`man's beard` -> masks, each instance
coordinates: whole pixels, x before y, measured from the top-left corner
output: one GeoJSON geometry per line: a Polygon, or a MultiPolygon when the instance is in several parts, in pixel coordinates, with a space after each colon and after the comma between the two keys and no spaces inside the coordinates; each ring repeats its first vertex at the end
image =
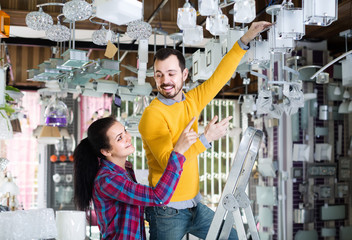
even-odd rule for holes
{"type": "MultiPolygon", "coordinates": [[[[178,95],[179,93],[182,89],[182,87],[180,87],[177,91],[176,93],[172,94],[171,93],[166,95],[167,94],[165,94],[161,91],[158,92],[164,97],[168,99],[171,99],[178,95]]],[[[161,84],[160,89],[163,90],[163,87],[166,86],[171,86],[169,85],[162,85],[161,84]]]]}

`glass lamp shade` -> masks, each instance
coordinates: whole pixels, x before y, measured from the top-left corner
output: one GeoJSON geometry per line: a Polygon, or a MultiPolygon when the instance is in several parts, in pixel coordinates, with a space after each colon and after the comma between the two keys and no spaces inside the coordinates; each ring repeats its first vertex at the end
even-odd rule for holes
{"type": "Polygon", "coordinates": [[[255,104],[254,101],[253,95],[244,95],[243,97],[243,101],[241,109],[242,113],[246,114],[251,113],[255,112],[254,111],[255,104]]]}
{"type": "Polygon", "coordinates": [[[209,16],[214,15],[218,13],[218,8],[219,8],[218,4],[218,0],[198,0],[198,8],[200,15],[205,16],[209,16]]]}
{"type": "Polygon", "coordinates": [[[343,94],[343,98],[345,99],[349,99],[350,98],[350,94],[348,90],[349,89],[345,89],[344,93],[343,94]]]}
{"type": "Polygon", "coordinates": [[[184,8],[178,8],[177,23],[178,27],[182,30],[186,28],[195,28],[196,26],[196,10],[188,3],[187,3],[182,7],[184,8]]]}
{"type": "Polygon", "coordinates": [[[149,39],[149,38],[152,34],[152,28],[150,24],[146,22],[139,20],[138,20],[130,22],[127,26],[127,35],[131,38],[136,40],[145,39],[149,39]]]}
{"type": "Polygon", "coordinates": [[[10,120],[5,111],[6,110],[0,110],[0,139],[9,139],[13,137],[13,131],[12,126],[10,120]]]}
{"type": "Polygon", "coordinates": [[[295,40],[300,40],[305,34],[305,26],[303,20],[303,10],[300,8],[287,8],[283,7],[279,12],[277,16],[277,26],[278,34],[280,38],[291,38],[295,40]]]}
{"type": "Polygon", "coordinates": [[[321,73],[317,75],[316,79],[316,83],[321,84],[325,84],[329,82],[329,73],[323,72],[321,72],[321,73]]]}
{"type": "Polygon", "coordinates": [[[271,90],[263,89],[259,91],[257,100],[256,101],[257,114],[265,114],[269,112],[272,105],[272,94],[271,90]]]}
{"type": "Polygon", "coordinates": [[[304,19],[304,23],[307,25],[312,25],[327,26],[331,24],[333,22],[337,20],[337,16],[338,14],[337,12],[338,0],[303,0],[304,19]]]}
{"type": "Polygon", "coordinates": [[[343,101],[340,105],[338,109],[338,113],[343,114],[347,114],[349,113],[348,108],[349,110],[349,101],[343,100],[343,101]]]}
{"type": "Polygon", "coordinates": [[[50,28],[53,24],[53,20],[51,16],[43,11],[41,7],[39,10],[40,11],[36,11],[28,13],[25,20],[28,27],[35,30],[46,30],[50,28]]]}
{"type": "Polygon", "coordinates": [[[5,193],[10,193],[12,195],[18,195],[19,193],[19,187],[12,181],[8,179],[3,182],[3,183],[0,187],[0,192],[5,193]]]}
{"type": "Polygon", "coordinates": [[[62,42],[70,40],[71,34],[69,28],[60,24],[60,22],[59,21],[57,25],[54,25],[50,28],[46,30],[46,34],[47,38],[51,40],[51,41],[62,42]]]}
{"type": "Polygon", "coordinates": [[[186,44],[192,45],[201,43],[203,40],[203,29],[201,26],[197,26],[193,29],[184,29],[183,32],[183,42],[186,44]]]}
{"type": "Polygon", "coordinates": [[[254,40],[250,42],[250,48],[248,51],[248,63],[253,64],[258,64],[262,63],[264,64],[270,61],[270,55],[269,46],[269,42],[265,40],[254,40]]]}
{"type": "Polygon", "coordinates": [[[206,28],[212,35],[216,36],[221,35],[225,35],[228,33],[229,27],[229,22],[227,16],[223,14],[221,12],[217,14],[212,16],[207,17],[206,22],[206,28]]]}
{"type": "Polygon", "coordinates": [[[295,41],[291,38],[281,38],[278,36],[278,32],[276,24],[275,26],[274,24],[268,32],[269,40],[269,45],[270,51],[274,52],[287,53],[291,52],[292,48],[293,50],[295,46],[295,41]]]}
{"type": "Polygon", "coordinates": [[[234,16],[233,21],[235,22],[244,23],[248,23],[252,22],[255,18],[256,16],[256,12],[255,1],[253,0],[235,0],[234,9],[233,7],[234,12],[234,16]]]}
{"type": "Polygon", "coordinates": [[[44,115],[45,119],[45,124],[48,126],[52,126],[65,127],[67,126],[69,113],[67,107],[65,103],[59,100],[56,99],[53,101],[46,107],[44,115]]]}
{"type": "Polygon", "coordinates": [[[88,19],[92,14],[92,5],[87,2],[83,0],[72,0],[70,1],[65,3],[63,7],[63,13],[66,18],[73,21],[82,21],[88,19]]]}
{"type": "Polygon", "coordinates": [[[99,45],[107,45],[108,41],[114,42],[115,40],[114,38],[115,34],[110,30],[105,29],[105,28],[103,25],[102,28],[99,30],[94,31],[92,35],[92,40],[94,44],[99,45]]]}

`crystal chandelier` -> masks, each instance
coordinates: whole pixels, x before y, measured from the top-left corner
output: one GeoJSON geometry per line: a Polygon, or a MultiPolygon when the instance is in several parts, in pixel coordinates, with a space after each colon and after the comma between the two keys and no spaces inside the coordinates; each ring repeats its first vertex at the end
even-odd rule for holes
{"type": "Polygon", "coordinates": [[[229,29],[229,25],[227,16],[223,14],[222,13],[220,9],[219,8],[219,12],[215,15],[207,17],[206,22],[206,28],[211,34],[215,36],[222,35],[226,35],[229,29]]]}
{"type": "Polygon", "coordinates": [[[256,12],[255,1],[253,0],[235,0],[234,9],[233,7],[234,17],[234,22],[244,23],[248,23],[252,22],[255,18],[256,16],[256,12]]]}
{"type": "Polygon", "coordinates": [[[88,19],[92,14],[92,5],[87,2],[83,0],[72,0],[70,1],[65,3],[63,7],[63,13],[66,18],[72,21],[82,21],[88,19]]]}
{"type": "Polygon", "coordinates": [[[43,11],[41,6],[38,11],[31,12],[26,15],[26,23],[28,27],[34,30],[46,30],[52,26],[53,24],[53,20],[51,16],[43,11]]]}
{"type": "Polygon", "coordinates": [[[92,35],[92,40],[94,44],[99,45],[107,45],[108,41],[114,42],[115,40],[115,33],[109,29],[110,30],[105,29],[105,28],[103,25],[102,28],[99,30],[94,31],[92,35]]]}
{"type": "Polygon", "coordinates": [[[47,29],[45,33],[46,33],[47,38],[53,41],[60,42],[66,41],[70,40],[71,34],[70,29],[65,26],[60,24],[60,23],[59,19],[57,24],[52,26],[51,28],[47,29]]]}
{"type": "Polygon", "coordinates": [[[131,21],[127,26],[127,30],[126,32],[129,37],[136,40],[145,39],[149,39],[149,38],[152,34],[152,28],[150,24],[141,20],[131,21]]]}

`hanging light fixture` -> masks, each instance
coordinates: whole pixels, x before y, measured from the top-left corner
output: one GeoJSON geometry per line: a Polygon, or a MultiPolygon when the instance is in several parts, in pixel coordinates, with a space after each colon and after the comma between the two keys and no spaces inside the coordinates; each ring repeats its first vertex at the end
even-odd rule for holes
{"type": "Polygon", "coordinates": [[[87,2],[83,0],[72,0],[70,1],[65,3],[63,7],[63,13],[66,18],[72,21],[82,21],[88,19],[92,14],[92,5],[87,2]]]}
{"type": "Polygon", "coordinates": [[[304,23],[307,25],[312,25],[327,26],[331,24],[333,22],[337,20],[338,10],[337,12],[338,6],[338,0],[303,0],[304,19],[304,23]]]}
{"type": "Polygon", "coordinates": [[[219,6],[218,4],[218,0],[198,0],[198,10],[200,14],[200,15],[205,16],[209,16],[217,14],[219,6]]]}
{"type": "Polygon", "coordinates": [[[65,103],[57,99],[54,99],[54,100],[50,102],[48,106],[46,107],[44,115],[45,121],[46,126],[51,126],[66,127],[68,123],[69,112],[65,103]]]}
{"type": "Polygon", "coordinates": [[[47,29],[45,33],[48,39],[52,40],[50,41],[62,42],[70,40],[71,36],[71,32],[70,29],[60,23],[60,19],[59,18],[63,15],[60,15],[57,17],[58,21],[56,25],[54,25],[48,29],[47,29]]]}
{"type": "Polygon", "coordinates": [[[196,16],[196,11],[191,5],[188,0],[186,0],[186,2],[183,6],[183,8],[178,8],[177,23],[178,27],[182,30],[186,28],[195,28],[196,26],[196,20],[197,14],[196,16]]]}
{"type": "Polygon", "coordinates": [[[256,10],[255,1],[253,0],[235,0],[233,11],[234,16],[233,19],[234,22],[243,23],[249,23],[253,21],[255,19],[256,15],[256,10]]]}
{"type": "Polygon", "coordinates": [[[227,16],[223,14],[222,13],[221,9],[219,9],[217,14],[212,16],[208,16],[206,20],[206,28],[212,35],[216,36],[221,35],[225,35],[228,33],[229,27],[229,22],[227,16]]]}
{"type": "Polygon", "coordinates": [[[305,26],[303,20],[303,10],[300,8],[294,8],[292,2],[290,1],[289,3],[285,4],[283,2],[283,5],[280,11],[278,12],[277,17],[277,26],[278,34],[280,38],[288,38],[296,40],[300,40],[305,34],[305,26]]]}
{"type": "Polygon", "coordinates": [[[99,30],[94,31],[92,35],[92,40],[94,44],[99,45],[107,45],[108,41],[114,42],[115,41],[114,36],[116,35],[113,31],[105,29],[105,28],[103,25],[102,28],[99,30]]]}
{"type": "Polygon", "coordinates": [[[193,45],[201,43],[203,40],[203,27],[198,25],[193,29],[189,28],[183,30],[183,42],[186,44],[193,45]]]}
{"type": "Polygon", "coordinates": [[[127,26],[127,30],[126,32],[129,37],[136,40],[145,39],[149,39],[149,38],[152,34],[152,28],[150,24],[141,20],[135,20],[137,21],[130,22],[127,26]]]}
{"type": "Polygon", "coordinates": [[[26,19],[25,20],[28,27],[35,30],[46,30],[50,28],[53,24],[53,20],[51,16],[43,11],[41,6],[38,11],[31,12],[26,15],[26,19]]]}

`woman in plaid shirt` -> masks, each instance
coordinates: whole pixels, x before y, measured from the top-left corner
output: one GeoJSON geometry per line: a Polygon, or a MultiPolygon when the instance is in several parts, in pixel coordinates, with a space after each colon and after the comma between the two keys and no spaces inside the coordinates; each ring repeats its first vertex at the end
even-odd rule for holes
{"type": "Polygon", "coordinates": [[[185,158],[183,154],[192,144],[196,142],[198,135],[191,128],[194,122],[195,118],[193,118],[184,130],[170,155],[167,167],[163,175],[158,183],[154,188],[142,185],[137,183],[132,167],[132,164],[126,160],[129,155],[133,153],[135,149],[131,142],[131,136],[126,130],[124,126],[113,118],[110,117],[97,120],[92,123],[88,129],[88,137],[82,140],[74,152],[74,168],[75,200],[77,207],[81,210],[88,210],[92,201],[97,215],[99,228],[104,239],[146,239],[144,223],[144,206],[161,206],[165,205],[169,202],[176,187],[180,176],[185,158]]]}

